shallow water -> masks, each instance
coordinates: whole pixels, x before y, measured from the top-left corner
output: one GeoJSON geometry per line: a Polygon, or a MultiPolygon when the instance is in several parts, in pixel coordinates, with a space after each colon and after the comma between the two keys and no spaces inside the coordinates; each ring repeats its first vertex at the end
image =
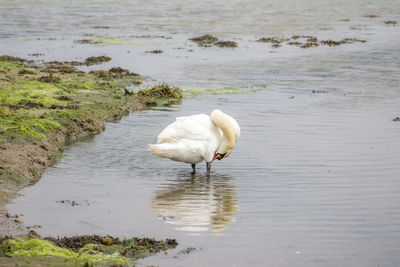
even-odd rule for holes
{"type": "Polygon", "coordinates": [[[110,63],[90,68],[106,68],[119,65],[152,78],[157,82],[164,81],[187,89],[204,90],[204,94],[190,95],[179,105],[136,112],[116,123],[107,124],[107,130],[94,138],[80,142],[68,148],[59,164],[47,170],[38,184],[20,191],[22,195],[8,206],[11,213],[24,213],[23,220],[27,225],[41,225],[37,230],[41,235],[65,235],[94,233],[124,236],[150,236],[158,238],[176,238],[181,245],[167,255],[159,255],[142,261],[142,265],[184,266],[396,266],[400,260],[400,200],[399,193],[400,124],[392,120],[399,116],[400,84],[399,26],[386,26],[383,21],[394,20],[400,23],[400,4],[394,1],[284,1],[218,2],[177,1],[162,4],[155,1],[138,2],[118,1],[119,5],[101,1],[79,2],[4,1],[8,7],[0,10],[0,48],[3,53],[26,57],[31,53],[41,53],[45,55],[31,58],[47,60],[59,59],[72,60],[104,54],[114,58],[110,63]],[[147,152],[147,144],[154,142],[159,132],[178,116],[209,112],[217,107],[237,119],[243,131],[231,157],[214,163],[211,178],[205,177],[205,166],[200,164],[196,176],[190,176],[190,165],[157,158],[147,152]],[[316,36],[321,39],[361,38],[368,42],[332,47],[323,46],[306,49],[285,45],[276,49],[267,44],[253,42],[259,38],[275,36],[288,37],[294,34],[316,36]],[[233,39],[240,44],[237,49],[200,48],[186,39],[209,32],[223,39],[233,39]],[[127,44],[97,46],[75,44],[73,40],[86,38],[90,35],[122,36],[127,44]],[[144,53],[154,49],[162,49],[165,53],[156,55],[144,53]],[[197,248],[187,255],[178,251],[188,247],[197,248]],[[240,94],[223,86],[240,87],[240,94]],[[110,26],[110,29],[93,29],[100,25],[110,26]],[[73,206],[61,200],[75,201],[78,205],[73,206]],[[136,35],[153,35],[153,38],[140,38],[136,35]],[[375,13],[379,18],[366,18],[375,13]]]}

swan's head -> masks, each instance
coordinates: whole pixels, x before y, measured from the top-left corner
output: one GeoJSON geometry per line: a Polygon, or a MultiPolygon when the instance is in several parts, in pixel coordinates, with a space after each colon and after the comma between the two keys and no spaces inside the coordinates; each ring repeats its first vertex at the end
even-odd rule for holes
{"type": "Polygon", "coordinates": [[[219,160],[223,159],[227,154],[226,152],[224,153],[215,153],[215,154],[212,161],[214,161],[218,159],[219,160]]]}
{"type": "Polygon", "coordinates": [[[214,110],[211,114],[211,119],[215,124],[216,126],[220,128],[223,134],[222,142],[220,146],[214,155],[213,160],[220,160],[223,158],[229,157],[231,154],[235,144],[240,136],[240,128],[238,124],[235,119],[219,110],[214,110]]]}

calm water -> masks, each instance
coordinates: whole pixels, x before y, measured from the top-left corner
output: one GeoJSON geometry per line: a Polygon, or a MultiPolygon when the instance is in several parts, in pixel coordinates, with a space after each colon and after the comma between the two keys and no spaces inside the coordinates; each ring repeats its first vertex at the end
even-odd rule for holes
{"type": "Polygon", "coordinates": [[[136,112],[116,123],[110,123],[102,134],[68,148],[59,164],[48,170],[37,184],[21,191],[22,196],[8,206],[11,213],[24,213],[23,220],[28,225],[40,225],[38,232],[43,235],[108,234],[123,236],[150,236],[158,238],[176,238],[181,245],[167,255],[159,255],[143,260],[141,265],[180,266],[393,266],[399,265],[400,229],[400,123],[392,120],[400,115],[400,71],[399,26],[387,26],[382,21],[393,20],[400,23],[400,5],[398,1],[284,1],[167,1],[50,1],[0,1],[0,54],[8,54],[42,60],[81,60],[89,56],[108,55],[114,59],[109,63],[91,68],[106,68],[119,65],[154,79],[149,84],[164,81],[187,89],[206,90],[195,98],[190,93],[181,105],[136,112]],[[147,144],[154,142],[159,132],[177,117],[199,113],[209,114],[216,107],[235,117],[242,128],[242,135],[230,158],[214,163],[210,179],[205,176],[205,166],[201,163],[195,176],[190,175],[190,165],[153,157],[147,150],[147,144]],[[335,47],[322,46],[306,49],[285,45],[279,48],[253,41],[261,37],[289,37],[295,34],[316,36],[320,39],[360,38],[368,41],[335,47]],[[186,39],[210,32],[224,40],[235,40],[240,46],[235,49],[200,48],[186,39]],[[80,45],[72,41],[99,35],[109,37],[118,37],[122,45],[80,45]],[[241,94],[232,94],[227,90],[213,90],[225,86],[241,88],[241,94]],[[195,251],[187,255],[178,251],[193,246],[195,251]],[[162,49],[165,53],[154,55],[144,51],[162,49]],[[74,201],[80,205],[73,206],[60,200],[74,201]],[[380,17],[369,18],[364,15],[376,15],[380,17]],[[95,26],[110,26],[106,30],[95,26]],[[31,53],[44,54],[35,57],[31,53]]]}

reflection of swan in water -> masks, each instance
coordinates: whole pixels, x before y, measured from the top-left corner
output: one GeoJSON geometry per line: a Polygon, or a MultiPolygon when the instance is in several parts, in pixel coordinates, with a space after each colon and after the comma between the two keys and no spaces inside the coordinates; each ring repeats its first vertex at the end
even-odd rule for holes
{"type": "Polygon", "coordinates": [[[156,195],[152,202],[152,210],[157,213],[169,223],[179,225],[178,230],[195,232],[211,230],[215,232],[227,229],[229,224],[234,221],[234,216],[238,213],[237,195],[236,188],[230,182],[230,178],[226,176],[216,176],[211,179],[206,176],[193,176],[189,178],[180,178],[170,181],[163,189],[156,191],[156,195]]]}

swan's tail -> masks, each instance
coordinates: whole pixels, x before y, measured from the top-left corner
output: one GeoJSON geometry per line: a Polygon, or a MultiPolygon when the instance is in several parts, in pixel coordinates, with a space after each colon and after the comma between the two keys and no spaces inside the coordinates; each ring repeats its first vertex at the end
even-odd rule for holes
{"type": "Polygon", "coordinates": [[[160,157],[167,158],[173,158],[177,150],[177,144],[171,143],[162,143],[160,144],[150,144],[149,147],[150,152],[155,155],[160,157]]]}

